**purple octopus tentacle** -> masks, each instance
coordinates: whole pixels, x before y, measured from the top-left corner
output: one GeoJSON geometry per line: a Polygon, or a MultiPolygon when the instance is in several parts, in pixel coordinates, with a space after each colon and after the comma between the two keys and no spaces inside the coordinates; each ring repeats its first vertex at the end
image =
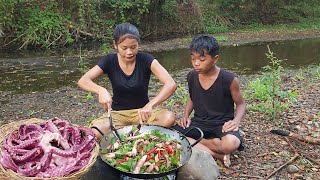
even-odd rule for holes
{"type": "Polygon", "coordinates": [[[34,132],[32,133],[38,132],[38,133],[42,131],[42,130],[41,126],[40,126],[36,124],[33,124],[29,125],[23,125],[19,127],[19,136],[20,138],[18,139],[24,140],[28,138],[29,137],[30,137],[29,133],[34,132]]]}
{"type": "Polygon", "coordinates": [[[1,153],[0,163],[4,168],[14,170],[12,171],[17,171],[18,167],[17,165],[12,159],[9,153],[5,150],[4,149],[1,153]]]}
{"type": "Polygon", "coordinates": [[[10,134],[4,141],[3,146],[2,157],[0,157],[0,162],[5,168],[14,170],[19,173],[25,176],[33,176],[50,178],[51,177],[59,177],[67,175],[80,169],[86,165],[90,159],[91,155],[91,151],[95,145],[95,140],[94,135],[91,129],[86,127],[77,127],[71,126],[69,122],[56,118],[52,118],[45,123],[40,125],[24,125],[20,127],[18,131],[10,134]]]}
{"type": "Polygon", "coordinates": [[[60,133],[59,130],[53,122],[55,119],[59,119],[55,117],[56,118],[53,118],[47,121],[47,130],[49,130],[51,132],[56,133],[60,133]]]}
{"type": "Polygon", "coordinates": [[[9,153],[10,154],[14,154],[23,155],[29,152],[30,152],[30,150],[22,149],[8,148],[10,149],[6,149],[9,153]]]}
{"type": "Polygon", "coordinates": [[[77,166],[72,166],[67,169],[64,170],[63,174],[67,175],[80,170],[80,169],[84,167],[80,165],[77,166]]]}
{"type": "Polygon", "coordinates": [[[70,123],[66,121],[61,120],[58,120],[54,121],[54,123],[59,130],[62,136],[64,136],[65,133],[67,128],[70,127],[70,123]]]}
{"type": "Polygon", "coordinates": [[[33,139],[22,142],[20,143],[22,144],[15,145],[11,143],[13,142],[9,140],[9,139],[7,139],[3,146],[7,149],[7,148],[11,148],[20,149],[32,148],[36,147],[39,142],[39,139],[33,139]]]}
{"type": "Polygon", "coordinates": [[[72,134],[76,133],[75,132],[73,128],[71,127],[67,127],[67,129],[66,127],[63,135],[62,135],[64,139],[66,139],[70,145],[74,145],[74,143],[72,141],[72,134]]]}
{"type": "Polygon", "coordinates": [[[41,170],[44,171],[48,168],[52,159],[52,151],[49,151],[48,153],[47,151],[41,159],[40,162],[41,166],[41,170]]]}
{"type": "Polygon", "coordinates": [[[83,153],[79,160],[75,165],[80,166],[85,166],[88,162],[91,156],[91,152],[86,152],[84,153],[83,153]]]}
{"type": "Polygon", "coordinates": [[[90,151],[85,153],[77,153],[77,157],[74,160],[72,164],[69,164],[64,167],[64,171],[62,171],[62,172],[63,175],[67,175],[74,172],[79,170],[86,165],[91,155],[90,151]]]}
{"type": "Polygon", "coordinates": [[[16,161],[17,162],[26,162],[30,160],[30,159],[34,159],[35,158],[39,155],[40,155],[42,151],[41,147],[36,147],[38,148],[33,149],[21,156],[20,156],[16,154],[11,154],[12,159],[16,161]]]}
{"type": "Polygon", "coordinates": [[[24,166],[20,166],[17,171],[18,173],[28,177],[32,176],[36,176],[41,170],[40,163],[38,162],[27,162],[24,166]]]}
{"type": "Polygon", "coordinates": [[[89,151],[94,147],[95,141],[95,137],[91,129],[86,127],[79,127],[80,131],[85,134],[84,139],[83,139],[81,144],[78,150],[81,152],[88,151],[89,151]]]}
{"type": "Polygon", "coordinates": [[[78,151],[73,151],[72,149],[68,150],[62,150],[58,148],[54,147],[52,147],[52,151],[54,155],[55,154],[59,155],[63,157],[68,157],[73,156],[78,153],[76,152],[78,151]]]}

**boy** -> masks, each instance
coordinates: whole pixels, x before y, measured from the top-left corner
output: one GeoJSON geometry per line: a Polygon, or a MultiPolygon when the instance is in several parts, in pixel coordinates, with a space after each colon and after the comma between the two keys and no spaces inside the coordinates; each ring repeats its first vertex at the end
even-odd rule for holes
{"type": "MultiPolygon", "coordinates": [[[[206,35],[199,35],[194,37],[190,46],[192,64],[194,69],[188,73],[187,77],[189,92],[188,100],[185,108],[184,113],[179,125],[173,127],[181,132],[185,132],[192,127],[199,127],[204,133],[204,138],[195,146],[210,153],[215,158],[223,162],[226,167],[230,167],[230,154],[235,151],[243,149],[239,132],[239,124],[245,113],[245,103],[241,94],[238,80],[235,75],[220,68],[216,65],[219,59],[218,50],[219,52],[219,45],[214,37],[206,35]],[[190,120],[189,116],[191,113],[194,109],[194,116],[190,120]],[[234,104],[236,105],[236,109],[234,109],[234,104]]],[[[200,136],[196,133],[192,131],[187,134],[190,143],[193,143],[200,136]]]]}

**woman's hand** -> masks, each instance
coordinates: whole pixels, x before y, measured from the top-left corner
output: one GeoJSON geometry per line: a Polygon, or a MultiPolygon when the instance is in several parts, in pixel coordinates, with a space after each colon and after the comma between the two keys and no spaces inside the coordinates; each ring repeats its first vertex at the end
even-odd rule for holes
{"type": "Polygon", "coordinates": [[[98,92],[99,99],[99,103],[103,105],[104,109],[108,110],[110,109],[111,111],[112,99],[112,98],[109,92],[104,88],[101,88],[103,89],[98,92]]]}
{"type": "Polygon", "coordinates": [[[231,120],[227,122],[223,125],[222,130],[222,132],[226,132],[237,131],[239,130],[239,123],[235,122],[237,121],[231,120]]]}
{"type": "Polygon", "coordinates": [[[152,111],[152,106],[148,104],[146,104],[143,108],[139,109],[138,112],[139,123],[141,124],[145,124],[151,115],[152,111]]]}
{"type": "Polygon", "coordinates": [[[188,117],[183,117],[180,121],[180,126],[184,128],[184,129],[189,127],[191,123],[191,119],[188,117]]]}

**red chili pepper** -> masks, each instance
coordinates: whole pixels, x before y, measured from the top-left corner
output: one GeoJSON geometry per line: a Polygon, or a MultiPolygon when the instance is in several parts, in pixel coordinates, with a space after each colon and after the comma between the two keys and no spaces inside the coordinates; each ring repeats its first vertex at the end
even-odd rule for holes
{"type": "Polygon", "coordinates": [[[117,161],[114,165],[120,164],[128,160],[128,157],[126,156],[122,159],[117,161]]]}
{"type": "Polygon", "coordinates": [[[155,147],[151,150],[149,152],[145,153],[145,155],[149,155],[155,151],[156,151],[158,147],[157,146],[155,147]]]}
{"type": "Polygon", "coordinates": [[[166,146],[166,148],[165,148],[168,153],[171,154],[173,153],[173,150],[169,147],[171,146],[166,146]]]}
{"type": "Polygon", "coordinates": [[[143,147],[141,146],[140,145],[139,152],[142,152],[143,151],[143,147]]]}
{"type": "Polygon", "coordinates": [[[161,156],[161,151],[157,151],[159,152],[157,153],[159,160],[161,156]]]}
{"type": "Polygon", "coordinates": [[[150,155],[148,155],[148,157],[146,161],[152,160],[154,158],[150,155]]]}

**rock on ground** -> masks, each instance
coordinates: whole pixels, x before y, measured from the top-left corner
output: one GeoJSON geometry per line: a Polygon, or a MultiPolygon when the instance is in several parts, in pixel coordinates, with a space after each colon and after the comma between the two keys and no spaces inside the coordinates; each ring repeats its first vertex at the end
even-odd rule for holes
{"type": "Polygon", "coordinates": [[[181,168],[179,169],[177,177],[177,180],[212,180],[217,179],[220,174],[219,169],[215,161],[212,156],[208,153],[204,151],[200,150],[196,148],[192,148],[192,155],[190,159],[187,164],[186,164],[181,168]]]}

